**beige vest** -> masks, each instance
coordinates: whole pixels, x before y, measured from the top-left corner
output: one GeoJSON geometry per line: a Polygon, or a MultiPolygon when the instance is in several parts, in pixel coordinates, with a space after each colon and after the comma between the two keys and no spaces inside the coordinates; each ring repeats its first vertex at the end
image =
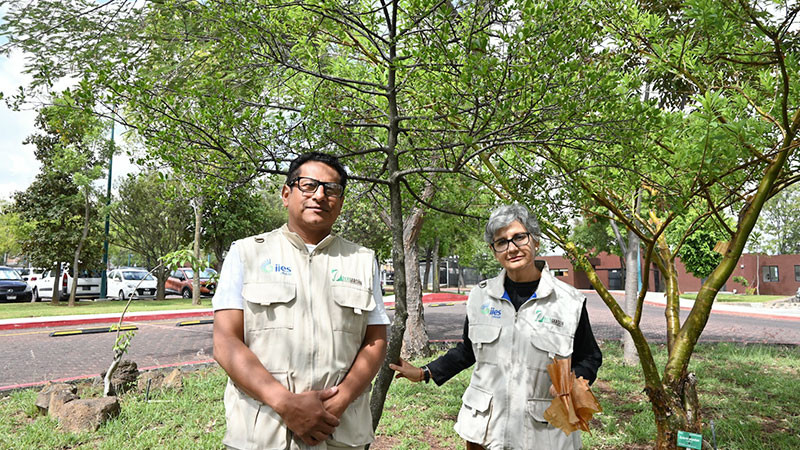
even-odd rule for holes
{"type": "Polygon", "coordinates": [[[554,278],[546,267],[542,266],[542,275],[536,294],[516,311],[512,303],[504,297],[505,270],[496,277],[481,283],[471,291],[467,305],[470,338],[476,359],[476,364],[469,384],[462,398],[462,405],[455,428],[461,437],[490,449],[576,449],[581,447],[580,432],[574,432],[568,436],[547,423],[543,416],[552,399],[549,390],[551,381],[546,369],[553,356],[566,357],[571,355],[575,331],[580,318],[584,296],[574,288],[554,278]]]}
{"type": "MultiPolygon", "coordinates": [[[[281,229],[241,240],[236,243],[244,269],[242,293],[244,300],[244,340],[268,371],[288,390],[296,393],[325,389],[338,385],[348,372],[363,342],[366,330],[368,312],[376,308],[372,292],[374,256],[372,251],[335,236],[327,236],[311,254],[302,239],[284,225],[281,229]]],[[[225,393],[227,428],[223,443],[234,448],[247,449],[291,449],[304,447],[299,439],[295,439],[275,411],[241,391],[229,380],[225,393]]],[[[313,448],[327,448],[328,443],[334,446],[362,446],[373,441],[368,389],[347,408],[330,440],[313,448]]]]}

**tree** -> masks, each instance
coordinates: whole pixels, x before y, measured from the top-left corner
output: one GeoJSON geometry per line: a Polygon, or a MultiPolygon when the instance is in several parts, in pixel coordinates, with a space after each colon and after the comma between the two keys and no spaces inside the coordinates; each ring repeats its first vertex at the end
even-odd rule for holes
{"type": "MultiPolygon", "coordinates": [[[[58,286],[61,263],[72,260],[73,279],[79,273],[81,262],[93,266],[99,260],[100,248],[97,238],[99,228],[91,182],[100,175],[104,153],[109,148],[101,137],[103,126],[94,116],[86,112],[84,94],[78,93],[77,98],[67,91],[55,99],[55,104],[40,110],[35,123],[43,132],[28,137],[25,142],[36,145],[35,153],[43,168],[26,190],[14,195],[14,209],[27,224],[20,239],[22,250],[34,265],[42,267],[52,267],[55,262],[56,274],[52,302],[59,303],[60,290],[58,286]]],[[[74,306],[74,289],[78,284],[73,282],[73,291],[70,296],[70,306],[74,306]]]]}
{"type": "Polygon", "coordinates": [[[130,122],[147,141],[153,155],[203,187],[216,185],[212,181],[248,179],[255,172],[281,172],[284,162],[300,149],[321,149],[343,157],[358,180],[376,184],[388,203],[395,275],[396,312],[386,363],[377,377],[372,399],[373,422],[377,426],[392,374],[387,365],[399,356],[408,314],[408,293],[406,251],[415,251],[419,234],[437,182],[430,174],[465,173],[472,177],[480,177],[480,165],[509,147],[564,142],[555,130],[577,133],[579,128],[601,128],[604,122],[594,119],[585,97],[618,90],[595,73],[583,78],[584,57],[602,42],[589,39],[597,24],[584,20],[584,1],[564,0],[544,3],[524,2],[355,1],[342,3],[309,0],[294,2],[150,2],[142,5],[108,2],[100,5],[64,2],[12,5],[0,30],[9,37],[9,46],[20,46],[34,56],[28,67],[35,73],[34,88],[76,70],[109,93],[107,100],[126,104],[117,120],[130,122]]]}
{"type": "Polygon", "coordinates": [[[21,247],[19,243],[19,237],[22,233],[20,229],[23,225],[19,215],[11,209],[12,204],[6,200],[0,200],[0,252],[3,256],[2,264],[5,264],[9,256],[13,255],[17,255],[21,252],[21,247]]]}
{"type": "Polygon", "coordinates": [[[779,192],[765,204],[758,221],[753,236],[757,231],[761,237],[761,241],[768,252],[774,254],[795,254],[800,253],[800,187],[793,185],[779,192]]]}
{"type": "MultiPolygon", "coordinates": [[[[165,299],[165,282],[168,275],[165,267],[158,264],[161,257],[186,245],[189,241],[189,232],[192,213],[187,200],[181,196],[180,185],[173,179],[163,174],[151,171],[129,176],[122,180],[118,188],[117,198],[112,206],[110,216],[112,227],[112,243],[126,249],[144,256],[148,269],[158,265],[155,275],[158,281],[156,299],[165,299]]],[[[110,293],[111,297],[117,293],[110,293]]]]}
{"type": "Polygon", "coordinates": [[[673,11],[645,11],[630,2],[592,5],[613,44],[598,48],[587,69],[602,67],[615,86],[604,105],[597,105],[595,115],[610,114],[620,119],[614,133],[601,142],[582,133],[565,138],[564,145],[531,146],[497,155],[486,166],[494,174],[511,174],[486,181],[494,185],[501,183],[507,196],[530,202],[545,200],[552,206],[540,211],[545,218],[546,232],[584,271],[613,314],[635,342],[657,426],[657,448],[676,448],[677,430],[703,431],[694,375],[689,372],[690,357],[708,319],[715,296],[732,272],[765,202],[800,179],[795,148],[800,119],[796,95],[798,63],[791,50],[797,34],[792,25],[799,8],[793,5],[771,10],[764,2],[716,2],[686,1],[673,11]],[[569,239],[567,224],[576,211],[588,212],[599,206],[611,218],[639,237],[644,247],[644,287],[640,290],[635,314],[627,314],[604,287],[586,258],[586,251],[569,239]],[[689,316],[681,324],[675,260],[694,234],[708,225],[725,231],[726,240],[714,246],[721,255],[703,284],[689,316]],[[665,277],[668,359],[661,375],[639,326],[648,268],[653,261],[665,277]],[[688,91],[678,109],[641,94],[653,76],[679,80],[688,91]],[[527,178],[516,168],[527,163],[537,175],[536,179],[527,178]],[[683,220],[685,224],[672,243],[667,235],[683,220]],[[639,70],[618,70],[639,57],[639,70]],[[526,182],[535,185],[536,199],[525,197],[532,190],[526,182]],[[735,213],[734,224],[729,224],[728,210],[735,213]]]}
{"type": "Polygon", "coordinates": [[[224,254],[230,247],[233,241],[277,228],[286,221],[286,214],[279,197],[278,191],[275,187],[281,184],[274,179],[263,185],[259,185],[254,189],[249,186],[238,187],[230,192],[227,196],[205,204],[204,221],[206,225],[203,231],[205,244],[215,256],[218,266],[222,263],[224,254]]]}

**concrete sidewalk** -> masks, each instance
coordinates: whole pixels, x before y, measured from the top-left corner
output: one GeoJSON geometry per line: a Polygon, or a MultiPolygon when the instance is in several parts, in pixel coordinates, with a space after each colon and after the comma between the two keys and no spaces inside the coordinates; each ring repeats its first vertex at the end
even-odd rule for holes
{"type": "MultiPolygon", "coordinates": [[[[712,313],[720,313],[756,317],[775,318],[791,320],[800,320],[800,302],[778,301],[759,303],[736,303],[715,301],[712,307],[712,313]]],[[[645,297],[645,303],[655,306],[666,306],[666,301],[664,293],[654,292],[648,292],[645,297]]],[[[695,300],[680,299],[680,309],[685,310],[690,310],[694,307],[695,300]]],[[[624,298],[624,291],[609,291],[618,299],[624,298]]],[[[586,290],[585,292],[596,292],[593,290],[586,290]]]]}
{"type": "MultiPolygon", "coordinates": [[[[783,301],[764,303],[735,303],[715,302],[712,308],[712,313],[720,313],[755,317],[776,318],[790,320],[800,320],[800,303],[783,301]]],[[[95,314],[7,319],[0,320],[0,330],[5,330],[62,326],[75,326],[89,324],[107,323],[112,324],[119,321],[120,313],[111,314],[95,314]]],[[[199,317],[213,317],[212,308],[191,310],[171,310],[147,312],[135,312],[126,314],[123,323],[199,317]]],[[[433,293],[423,295],[423,303],[430,306],[441,306],[463,302],[467,301],[467,295],[451,292],[433,293]]],[[[648,293],[645,298],[645,303],[655,306],[665,306],[666,302],[663,293],[648,293]]],[[[681,299],[679,307],[683,310],[689,310],[695,305],[693,300],[681,299]]],[[[390,309],[394,307],[395,299],[394,295],[383,296],[385,306],[390,309]]],[[[619,300],[624,299],[624,291],[609,291],[619,300]]],[[[594,293],[594,290],[583,290],[584,293],[594,293]]]]}
{"type": "MultiPolygon", "coordinates": [[[[112,313],[110,314],[94,314],[59,316],[5,319],[0,320],[0,330],[53,327],[58,326],[71,326],[102,323],[117,323],[122,313],[112,313]]],[[[170,310],[146,312],[130,312],[126,314],[122,323],[197,317],[213,316],[213,311],[209,309],[196,309],[192,310],[170,310]]]]}

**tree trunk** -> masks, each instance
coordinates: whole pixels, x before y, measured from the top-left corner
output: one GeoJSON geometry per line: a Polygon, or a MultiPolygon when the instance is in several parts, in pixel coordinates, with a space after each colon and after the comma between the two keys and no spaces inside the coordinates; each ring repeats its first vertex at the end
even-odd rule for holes
{"type": "MultiPolygon", "coordinates": [[[[417,206],[404,222],[404,250],[406,259],[407,303],[408,317],[406,323],[406,332],[403,338],[403,344],[401,356],[406,359],[430,356],[430,350],[428,346],[428,335],[424,321],[424,307],[422,301],[422,285],[419,273],[418,240],[424,221],[424,210],[417,206]]],[[[423,194],[424,199],[431,198],[433,191],[432,185],[428,184],[423,194]]]]}
{"type": "Polygon", "coordinates": [[[434,293],[440,293],[440,267],[439,250],[440,242],[438,236],[434,239],[433,258],[432,264],[433,268],[432,291],[434,293]]]}
{"type": "MultiPolygon", "coordinates": [[[[200,260],[200,249],[201,227],[202,217],[203,197],[199,196],[196,200],[195,205],[195,219],[194,242],[193,254],[196,262],[200,260]]],[[[200,267],[193,267],[194,276],[192,282],[192,305],[201,305],[200,278],[200,267]]]]}
{"type": "Polygon", "coordinates": [[[425,268],[424,275],[422,281],[422,291],[429,291],[428,287],[428,283],[430,278],[431,265],[432,247],[428,246],[426,249],[425,268]]]}
{"type": "MultiPolygon", "coordinates": [[[[626,266],[625,279],[625,297],[624,310],[629,316],[633,317],[636,312],[639,287],[638,284],[638,278],[640,267],[637,256],[637,253],[640,247],[639,238],[634,232],[628,230],[627,234],[628,242],[625,251],[626,266]]],[[[631,366],[638,365],[639,359],[632,336],[627,332],[623,332],[623,349],[624,363],[631,366]]]]}
{"type": "Polygon", "coordinates": [[[84,195],[85,205],[84,223],[82,233],[76,250],[74,256],[72,271],[73,272],[72,279],[72,285],[70,291],[68,306],[73,307],[75,306],[76,295],[79,276],[80,275],[79,264],[80,255],[88,234],[90,222],[90,207],[88,186],[87,188],[86,186],[84,195]]]}
{"type": "Polygon", "coordinates": [[[165,267],[161,266],[156,271],[157,284],[157,288],[156,299],[159,300],[164,300],[166,293],[165,288],[165,284],[167,277],[167,272],[165,267]]]}
{"type": "Polygon", "coordinates": [[[655,418],[657,431],[655,448],[659,450],[678,450],[677,439],[678,431],[684,431],[702,434],[702,424],[699,414],[699,404],[696,389],[696,379],[693,373],[682,378],[680,383],[674,389],[667,386],[658,393],[646,390],[650,399],[655,418]]]}
{"type": "Polygon", "coordinates": [[[62,265],[60,261],[55,263],[54,271],[55,275],[54,280],[51,302],[54,305],[58,305],[60,301],[61,287],[61,269],[62,265]]]}
{"type": "Polygon", "coordinates": [[[461,289],[466,287],[464,281],[463,272],[463,268],[461,264],[457,262],[458,266],[458,270],[457,287],[457,293],[461,295],[461,289]]]}

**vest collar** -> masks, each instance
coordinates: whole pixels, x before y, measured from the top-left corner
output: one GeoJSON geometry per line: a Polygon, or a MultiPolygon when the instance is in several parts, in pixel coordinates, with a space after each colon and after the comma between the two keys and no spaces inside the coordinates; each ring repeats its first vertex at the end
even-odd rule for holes
{"type": "MultiPolygon", "coordinates": [[[[543,298],[549,296],[552,292],[554,288],[554,279],[552,275],[549,271],[549,268],[545,261],[538,260],[534,262],[541,273],[541,277],[539,283],[536,293],[536,298],[543,298]]],[[[505,290],[504,283],[506,275],[505,269],[502,269],[499,275],[487,281],[487,292],[491,297],[499,299],[503,298],[505,294],[505,290]]]]}
{"type": "MultiPolygon", "coordinates": [[[[305,241],[296,233],[289,230],[288,228],[288,224],[284,224],[280,230],[283,235],[295,248],[304,253],[308,253],[305,241]]],[[[318,243],[315,251],[323,249],[332,243],[336,236],[329,234],[318,243]]]]}

